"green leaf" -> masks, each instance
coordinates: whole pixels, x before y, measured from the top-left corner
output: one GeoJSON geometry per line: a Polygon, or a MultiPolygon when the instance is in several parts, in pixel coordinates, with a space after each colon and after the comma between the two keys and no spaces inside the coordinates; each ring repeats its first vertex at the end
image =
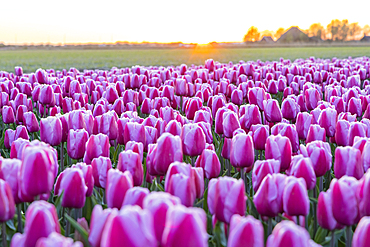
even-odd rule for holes
{"type": "Polygon", "coordinates": [[[164,189],[161,183],[157,183],[157,181],[155,178],[154,182],[156,185],[156,186],[159,190],[164,192],[164,189]]]}
{"type": "Polygon", "coordinates": [[[213,230],[214,234],[214,237],[216,242],[216,246],[219,247],[226,247],[227,243],[226,236],[225,237],[225,232],[224,223],[219,221],[218,220],[213,230]]]}
{"type": "Polygon", "coordinates": [[[316,233],[314,240],[316,243],[320,243],[324,241],[325,241],[325,237],[327,236],[328,230],[324,229],[320,227],[319,227],[316,233]]]}
{"type": "Polygon", "coordinates": [[[206,213],[208,213],[209,209],[208,208],[208,200],[207,202],[208,198],[208,188],[206,188],[203,195],[204,202],[203,204],[203,208],[206,213]]]}
{"type": "Polygon", "coordinates": [[[66,212],[64,216],[66,217],[66,218],[70,223],[80,234],[84,240],[86,245],[89,246],[91,246],[87,243],[89,243],[88,238],[88,234],[86,230],[71,217],[70,217],[66,212]]]}
{"type": "Polygon", "coordinates": [[[16,229],[14,225],[13,219],[6,221],[6,223],[7,227],[14,231],[16,231],[16,229]]]}
{"type": "Polygon", "coordinates": [[[318,202],[319,201],[315,198],[311,197],[309,197],[309,199],[312,203],[313,202],[317,204],[318,202]]]}

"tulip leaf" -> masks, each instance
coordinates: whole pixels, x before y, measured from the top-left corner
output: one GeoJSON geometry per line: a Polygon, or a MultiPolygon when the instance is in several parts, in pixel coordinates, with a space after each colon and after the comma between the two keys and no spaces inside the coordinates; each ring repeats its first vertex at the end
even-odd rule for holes
{"type": "Polygon", "coordinates": [[[320,227],[319,227],[316,233],[314,240],[316,243],[320,243],[324,241],[325,241],[325,237],[326,237],[328,232],[327,230],[320,227]]]}
{"type": "Polygon", "coordinates": [[[14,231],[16,230],[15,226],[14,225],[13,219],[6,221],[6,223],[7,227],[14,231]]]}
{"type": "Polygon", "coordinates": [[[219,221],[218,220],[213,230],[214,231],[214,235],[217,247],[225,247],[227,244],[227,242],[225,234],[225,230],[224,223],[219,221]]]}
{"type": "Polygon", "coordinates": [[[84,241],[87,246],[91,246],[89,244],[88,238],[88,234],[86,230],[76,221],[66,213],[65,214],[64,216],[66,217],[66,218],[70,223],[80,234],[84,240],[84,241]]]}
{"type": "Polygon", "coordinates": [[[158,183],[156,179],[155,178],[154,182],[156,185],[156,186],[158,189],[159,190],[164,192],[164,189],[161,183],[158,183]]]}
{"type": "Polygon", "coordinates": [[[309,197],[309,199],[312,203],[313,202],[317,204],[318,203],[318,199],[311,197],[309,197]]]}
{"type": "Polygon", "coordinates": [[[209,209],[208,208],[208,188],[206,188],[203,195],[204,202],[203,204],[203,208],[206,213],[208,213],[209,209]]]}

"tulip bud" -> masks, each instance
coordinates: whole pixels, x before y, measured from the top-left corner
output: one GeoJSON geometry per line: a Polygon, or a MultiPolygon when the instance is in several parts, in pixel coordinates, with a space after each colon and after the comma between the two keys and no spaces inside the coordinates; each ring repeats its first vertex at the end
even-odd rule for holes
{"type": "Polygon", "coordinates": [[[89,138],[87,131],[83,129],[75,130],[71,129],[69,132],[67,142],[67,152],[70,157],[74,159],[80,159],[84,156],[86,148],[86,143],[89,138]]]}
{"type": "Polygon", "coordinates": [[[129,171],[125,171],[123,174],[121,171],[114,169],[110,169],[108,172],[107,182],[106,189],[106,196],[107,204],[109,208],[121,208],[126,192],[128,189],[133,187],[133,180],[131,175],[129,171]]]}
{"type": "Polygon", "coordinates": [[[336,124],[337,114],[336,110],[331,108],[325,108],[321,113],[318,120],[319,125],[323,128],[324,128],[328,137],[333,137],[335,133],[336,128],[336,124]]]}
{"type": "Polygon", "coordinates": [[[251,135],[242,134],[238,134],[233,137],[232,140],[230,152],[230,161],[232,166],[240,168],[250,167],[253,166],[254,160],[254,147],[253,140],[251,135]]]}
{"type": "Polygon", "coordinates": [[[285,98],[287,99],[283,100],[281,107],[282,116],[286,119],[291,120],[295,120],[297,115],[299,112],[299,107],[296,101],[292,98],[285,98]]]}
{"type": "Polygon", "coordinates": [[[286,172],[287,175],[296,177],[297,178],[302,178],[305,180],[307,187],[308,190],[311,190],[315,188],[316,184],[316,177],[312,162],[310,158],[306,158],[305,159],[303,155],[297,155],[292,158],[291,166],[286,172]]]}
{"type": "Polygon", "coordinates": [[[278,101],[273,99],[269,99],[266,101],[264,101],[264,111],[265,117],[268,122],[274,122],[272,123],[281,122],[282,120],[282,113],[280,109],[278,101]]]}
{"type": "Polygon", "coordinates": [[[296,127],[299,138],[299,139],[304,140],[306,139],[308,133],[312,120],[312,115],[306,112],[302,112],[297,114],[296,127]]]}
{"type": "Polygon", "coordinates": [[[215,178],[210,180],[208,190],[208,196],[207,200],[209,208],[209,210],[212,215],[216,215],[217,220],[227,223],[230,223],[231,217],[235,214],[244,215],[246,206],[245,202],[246,200],[244,195],[245,189],[243,181],[228,177],[221,177],[217,179],[215,178]]]}
{"type": "Polygon", "coordinates": [[[0,212],[0,222],[5,222],[13,218],[15,211],[15,204],[11,189],[8,183],[0,178],[0,199],[1,197],[0,204],[0,208],[2,209],[0,212]]]}
{"type": "Polygon", "coordinates": [[[122,207],[128,205],[136,205],[141,207],[142,209],[143,207],[143,202],[146,196],[150,194],[150,191],[146,188],[138,187],[134,187],[127,190],[125,195],[122,207]]]}
{"type": "Polygon", "coordinates": [[[192,156],[192,157],[200,155],[205,148],[206,138],[204,132],[201,127],[197,124],[186,124],[182,127],[181,136],[183,152],[186,155],[192,156]]]}
{"type": "Polygon", "coordinates": [[[85,181],[81,170],[76,168],[67,168],[60,174],[55,185],[54,190],[55,195],[60,196],[63,191],[62,203],[61,201],[62,207],[71,208],[81,208],[84,206],[86,197],[85,195],[87,191],[87,186],[85,185],[85,181]]]}
{"type": "Polygon", "coordinates": [[[108,208],[103,210],[102,206],[98,204],[94,206],[94,208],[91,215],[90,227],[90,231],[89,238],[88,237],[89,242],[92,247],[97,247],[101,246],[101,240],[103,232],[104,229],[107,222],[108,217],[110,216],[112,212],[116,212],[117,209],[112,209],[108,208]]]}
{"type": "Polygon", "coordinates": [[[94,185],[101,188],[105,188],[107,179],[107,175],[108,171],[112,168],[111,160],[109,158],[105,157],[100,157],[93,159],[91,164],[92,168],[92,171],[94,179],[94,185]]]}
{"type": "Polygon", "coordinates": [[[39,130],[39,124],[35,115],[33,112],[25,112],[23,115],[23,122],[25,125],[29,133],[38,132],[39,130]]]}
{"type": "Polygon", "coordinates": [[[16,233],[11,240],[11,246],[35,246],[37,242],[40,238],[48,237],[52,232],[60,233],[60,226],[56,209],[54,205],[49,203],[45,201],[39,200],[31,203],[26,212],[25,219],[26,217],[25,223],[24,234],[16,233]]]}
{"type": "Polygon", "coordinates": [[[256,193],[253,200],[257,210],[262,216],[270,217],[274,217],[283,212],[283,192],[285,187],[286,175],[281,174],[277,173],[278,174],[267,174],[263,180],[256,193]]]}
{"type": "Polygon", "coordinates": [[[256,192],[260,186],[263,180],[268,174],[279,173],[280,169],[280,163],[278,160],[270,159],[268,160],[257,160],[254,165],[253,167],[252,176],[252,182],[254,191],[256,192]]]}
{"type": "Polygon", "coordinates": [[[281,171],[284,171],[289,168],[291,160],[292,152],[292,147],[290,142],[288,138],[280,135],[276,135],[278,136],[271,136],[267,138],[265,153],[266,160],[267,159],[274,159],[279,160],[281,165],[280,166],[281,171]]]}
{"type": "Polygon", "coordinates": [[[356,229],[353,235],[352,244],[353,247],[366,247],[368,244],[370,240],[369,234],[370,230],[370,217],[363,217],[360,221],[356,228],[356,229]]]}
{"type": "Polygon", "coordinates": [[[321,100],[321,97],[319,91],[315,88],[310,88],[304,91],[304,96],[305,104],[308,110],[310,111],[316,108],[317,105],[319,100],[321,100]]]}
{"type": "Polygon", "coordinates": [[[238,117],[236,113],[232,111],[226,111],[223,116],[223,123],[222,121],[223,129],[223,134],[228,138],[232,138],[233,136],[233,132],[237,129],[241,127],[239,121],[238,117]]]}
{"type": "Polygon", "coordinates": [[[316,124],[312,124],[309,129],[307,136],[306,141],[307,144],[313,141],[321,141],[325,142],[326,140],[326,133],[325,129],[316,124]]]}
{"type": "Polygon", "coordinates": [[[292,247],[296,246],[307,247],[312,247],[316,246],[315,242],[309,238],[310,236],[306,229],[297,225],[291,221],[282,221],[276,225],[272,233],[267,240],[266,247],[292,247]]]}
{"type": "Polygon", "coordinates": [[[73,247],[83,247],[83,245],[80,241],[74,242],[73,239],[65,237],[56,232],[52,232],[48,237],[44,237],[39,239],[37,242],[35,247],[50,247],[54,246],[73,247]]]}
{"type": "Polygon", "coordinates": [[[330,189],[332,190],[332,207],[333,215],[336,221],[340,224],[346,226],[350,226],[354,224],[358,219],[358,204],[356,196],[356,192],[358,185],[358,181],[353,177],[344,176],[338,180],[337,178],[333,179],[330,185],[330,189]]]}
{"type": "Polygon", "coordinates": [[[351,147],[337,147],[335,151],[334,173],[336,177],[338,179],[345,175],[352,176],[356,178],[356,179],[360,179],[363,175],[364,173],[364,169],[361,160],[361,153],[358,149],[351,147]]]}
{"type": "Polygon", "coordinates": [[[245,217],[235,215],[231,218],[228,242],[227,246],[232,247],[250,246],[251,247],[264,247],[264,230],[261,222],[253,217],[249,215],[245,217]]]}
{"type": "Polygon", "coordinates": [[[180,205],[181,203],[179,198],[164,192],[152,192],[146,196],[143,202],[143,208],[149,210],[153,216],[153,225],[156,239],[159,243],[162,241],[162,237],[166,224],[165,225],[166,219],[166,215],[169,208],[175,205],[180,205]]]}
{"type": "Polygon", "coordinates": [[[115,211],[111,213],[107,220],[102,234],[101,241],[101,246],[111,246],[120,245],[123,241],[127,247],[144,246],[153,247],[157,246],[154,235],[154,230],[152,226],[152,216],[148,211],[144,210],[137,206],[124,206],[120,212],[115,211]],[[127,224],[127,222],[131,222],[131,224],[127,224]]]}
{"type": "Polygon", "coordinates": [[[172,247],[176,246],[180,247],[193,246],[205,247],[208,246],[208,235],[206,229],[207,222],[205,213],[202,209],[196,208],[186,208],[180,205],[175,205],[177,206],[170,207],[167,212],[165,227],[162,238],[162,246],[167,247],[172,247]]]}
{"type": "Polygon", "coordinates": [[[108,136],[107,136],[103,134],[99,134],[97,135],[91,135],[88,140],[86,144],[86,151],[84,157],[84,161],[86,164],[90,164],[93,159],[101,156],[105,157],[109,157],[110,153],[109,152],[110,145],[108,136]]]}
{"type": "Polygon", "coordinates": [[[133,178],[134,186],[139,186],[142,184],[143,180],[143,168],[141,158],[139,154],[130,150],[126,151],[124,151],[119,154],[118,162],[117,165],[117,169],[123,172],[128,170],[131,174],[133,178]]]}
{"type": "Polygon", "coordinates": [[[57,146],[61,143],[62,139],[62,125],[60,120],[56,117],[48,117],[40,120],[40,135],[41,141],[45,142],[53,146],[57,146]]]}
{"type": "MultiPolygon", "coordinates": [[[[54,154],[52,149],[47,147],[39,146],[30,146],[25,146],[23,153],[22,160],[22,164],[20,168],[19,175],[19,188],[22,194],[26,195],[33,198],[34,197],[45,193],[49,194],[54,184],[54,180],[56,176],[58,169],[57,158],[54,158],[54,154]]],[[[31,144],[35,144],[32,141],[31,144]]]]}
{"type": "Polygon", "coordinates": [[[204,149],[202,153],[198,158],[195,164],[195,167],[200,167],[204,170],[205,176],[208,179],[216,178],[220,175],[221,165],[219,159],[215,151],[213,150],[208,149],[204,149]]]}
{"type": "Polygon", "coordinates": [[[13,108],[10,106],[4,106],[2,110],[2,121],[6,124],[10,124],[15,122],[15,117],[13,108]]]}

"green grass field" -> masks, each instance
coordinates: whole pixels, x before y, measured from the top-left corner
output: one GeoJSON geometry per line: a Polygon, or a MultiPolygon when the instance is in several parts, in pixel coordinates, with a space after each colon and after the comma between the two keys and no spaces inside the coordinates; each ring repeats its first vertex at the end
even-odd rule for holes
{"type": "Polygon", "coordinates": [[[308,47],[286,48],[246,48],[210,49],[201,47],[196,49],[155,49],[109,50],[104,49],[100,50],[16,50],[12,51],[8,50],[0,51],[0,71],[14,71],[14,66],[22,66],[25,72],[32,72],[39,68],[47,69],[52,68],[59,70],[65,68],[75,67],[79,69],[92,69],[97,68],[104,69],[108,69],[112,67],[129,67],[135,65],[163,65],[163,66],[184,64],[204,64],[204,61],[209,58],[222,62],[237,62],[241,60],[255,60],[259,59],[263,61],[270,60],[277,60],[281,57],[293,60],[297,58],[307,58],[311,56],[322,58],[330,58],[334,57],[343,58],[350,56],[354,57],[365,56],[370,56],[370,47],[308,47]]]}

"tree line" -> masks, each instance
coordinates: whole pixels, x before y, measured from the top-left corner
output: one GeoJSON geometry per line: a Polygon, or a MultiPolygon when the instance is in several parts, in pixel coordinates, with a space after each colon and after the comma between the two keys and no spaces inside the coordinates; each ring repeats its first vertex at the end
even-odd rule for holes
{"type": "MultiPolygon", "coordinates": [[[[351,23],[346,19],[342,20],[334,19],[325,27],[320,23],[314,23],[306,30],[300,29],[310,37],[316,37],[323,40],[340,41],[346,41],[357,40],[361,39],[365,35],[370,35],[370,26],[366,25],[362,27],[357,22],[351,23]]],[[[275,40],[279,39],[288,29],[280,28],[275,31],[265,30],[260,32],[256,26],[251,26],[248,31],[245,35],[243,41],[246,42],[253,42],[258,41],[265,36],[269,36],[275,40]]]]}

